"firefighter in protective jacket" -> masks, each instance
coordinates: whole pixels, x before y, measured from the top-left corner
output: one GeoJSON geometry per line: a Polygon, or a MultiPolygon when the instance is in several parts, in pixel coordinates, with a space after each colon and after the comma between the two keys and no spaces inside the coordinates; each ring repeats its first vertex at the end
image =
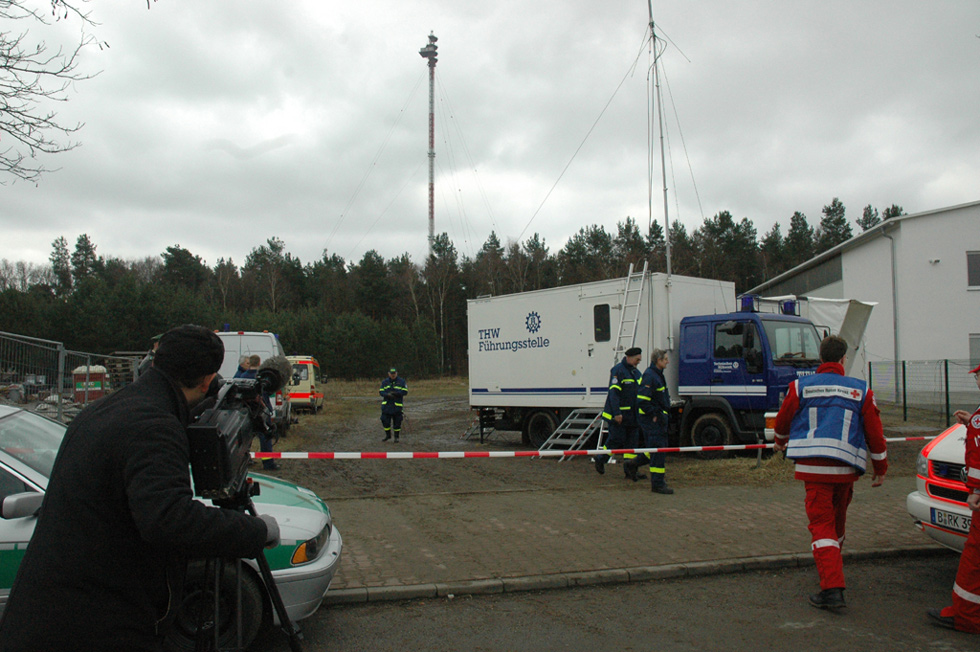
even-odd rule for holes
{"type": "Polygon", "coordinates": [[[408,393],[406,381],[398,375],[396,367],[389,370],[387,378],[383,379],[379,391],[382,398],[382,406],[381,419],[385,434],[383,441],[388,441],[394,434],[394,442],[398,443],[403,417],[403,397],[408,393]]]}
{"type": "MultiPolygon", "coordinates": [[[[660,349],[654,349],[651,354],[651,364],[643,374],[638,392],[638,420],[641,436],[641,445],[650,448],[659,448],[668,446],[668,424],[670,405],[670,396],[664,376],[664,370],[669,363],[668,353],[660,349]]],[[[654,453],[650,455],[639,455],[635,463],[639,467],[648,461],[651,480],[651,490],[656,493],[673,494],[673,489],[667,486],[665,478],[666,455],[662,453],[654,453]]]]}
{"type": "MultiPolygon", "coordinates": [[[[602,448],[606,450],[637,447],[638,436],[637,411],[637,392],[641,374],[637,367],[641,360],[641,348],[633,347],[626,350],[624,359],[612,368],[606,402],[601,416],[608,428],[608,436],[602,448]]],[[[624,454],[624,472],[628,478],[637,479],[634,454],[624,454]]],[[[610,456],[603,454],[596,456],[594,461],[596,470],[600,474],[604,473],[604,467],[610,456]]]]}
{"type": "MultiPolygon", "coordinates": [[[[958,422],[966,426],[966,484],[968,491],[967,504],[972,512],[971,527],[962,554],[952,592],[952,606],[931,610],[927,612],[936,624],[965,632],[980,634],[980,408],[971,414],[962,409],[954,413],[958,422]]],[[[980,389],[980,365],[971,371],[980,389]]]]}
{"type": "Polygon", "coordinates": [[[775,449],[795,461],[795,477],[805,482],[805,506],[812,538],[812,550],[820,580],[821,591],[809,597],[810,603],[817,608],[834,609],[846,606],[843,593],[845,587],[841,550],[845,534],[846,511],[853,494],[853,485],[866,470],[869,456],[873,467],[872,488],[882,485],[887,469],[887,451],[878,409],[872,391],[863,380],[844,376],[847,347],[845,339],[831,335],[822,341],[820,347],[821,364],[814,375],[802,377],[791,384],[778,414],[775,426],[775,449]]]}

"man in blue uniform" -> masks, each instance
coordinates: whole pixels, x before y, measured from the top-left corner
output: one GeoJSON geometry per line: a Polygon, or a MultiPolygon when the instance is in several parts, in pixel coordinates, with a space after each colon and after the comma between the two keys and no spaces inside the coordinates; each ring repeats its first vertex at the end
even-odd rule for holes
{"type": "MultiPolygon", "coordinates": [[[[670,404],[670,397],[663,372],[669,362],[667,351],[655,348],[651,355],[651,363],[641,378],[638,394],[638,422],[644,446],[650,448],[666,447],[668,443],[668,424],[670,404]]],[[[674,490],[667,485],[665,479],[665,465],[666,455],[662,453],[655,453],[649,456],[649,468],[651,479],[651,490],[656,493],[673,494],[674,490]]],[[[647,462],[647,455],[640,455],[634,463],[637,468],[647,462]]]]}
{"type": "Polygon", "coordinates": [[[398,444],[403,416],[403,397],[408,393],[406,381],[398,375],[396,367],[389,368],[388,377],[383,379],[379,392],[382,398],[382,407],[381,420],[384,428],[385,436],[382,441],[388,441],[394,434],[394,442],[398,444]]]}
{"type": "MultiPolygon", "coordinates": [[[[602,449],[636,448],[638,439],[638,429],[636,417],[637,397],[637,390],[641,375],[637,367],[641,360],[641,349],[636,346],[626,350],[624,359],[612,368],[607,397],[601,417],[606,423],[609,434],[602,449]]],[[[627,478],[637,481],[635,462],[636,454],[624,454],[624,472],[627,478]]],[[[605,473],[605,465],[610,456],[606,454],[599,454],[594,460],[596,471],[600,474],[605,473]]]]}

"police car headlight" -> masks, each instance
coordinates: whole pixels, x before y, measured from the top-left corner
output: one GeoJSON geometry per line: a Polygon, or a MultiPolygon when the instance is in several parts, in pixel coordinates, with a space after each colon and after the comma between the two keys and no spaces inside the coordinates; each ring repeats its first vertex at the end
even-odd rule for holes
{"type": "Polygon", "coordinates": [[[928,477],[928,458],[920,451],[916,461],[916,471],[917,475],[924,477],[928,477]]]}
{"type": "Polygon", "coordinates": [[[295,565],[307,563],[315,560],[321,553],[326,546],[330,536],[331,528],[329,521],[317,536],[301,543],[294,552],[291,559],[291,564],[295,565]]]}

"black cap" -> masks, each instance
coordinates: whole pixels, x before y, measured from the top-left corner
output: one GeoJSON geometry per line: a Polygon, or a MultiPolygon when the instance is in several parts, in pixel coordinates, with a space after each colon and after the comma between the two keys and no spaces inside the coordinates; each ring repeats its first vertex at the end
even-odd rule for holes
{"type": "Polygon", "coordinates": [[[224,359],[224,347],[220,338],[211,330],[203,327],[189,324],[169,330],[161,337],[159,347],[155,353],[153,365],[186,387],[192,387],[204,377],[218,371],[224,359]]]}
{"type": "Polygon", "coordinates": [[[631,347],[625,351],[625,356],[630,357],[638,355],[641,355],[642,351],[640,347],[631,347]]]}

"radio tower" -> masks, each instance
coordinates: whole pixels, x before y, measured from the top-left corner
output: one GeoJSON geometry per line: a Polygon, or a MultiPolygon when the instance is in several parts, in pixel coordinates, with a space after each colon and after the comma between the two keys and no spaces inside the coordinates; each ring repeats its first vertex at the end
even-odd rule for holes
{"type": "Polygon", "coordinates": [[[424,58],[428,59],[429,75],[429,148],[428,152],[429,166],[428,207],[428,238],[429,256],[433,255],[434,231],[434,161],[435,157],[434,142],[434,89],[435,71],[437,60],[437,37],[430,32],[427,45],[420,49],[419,54],[424,58]]]}

